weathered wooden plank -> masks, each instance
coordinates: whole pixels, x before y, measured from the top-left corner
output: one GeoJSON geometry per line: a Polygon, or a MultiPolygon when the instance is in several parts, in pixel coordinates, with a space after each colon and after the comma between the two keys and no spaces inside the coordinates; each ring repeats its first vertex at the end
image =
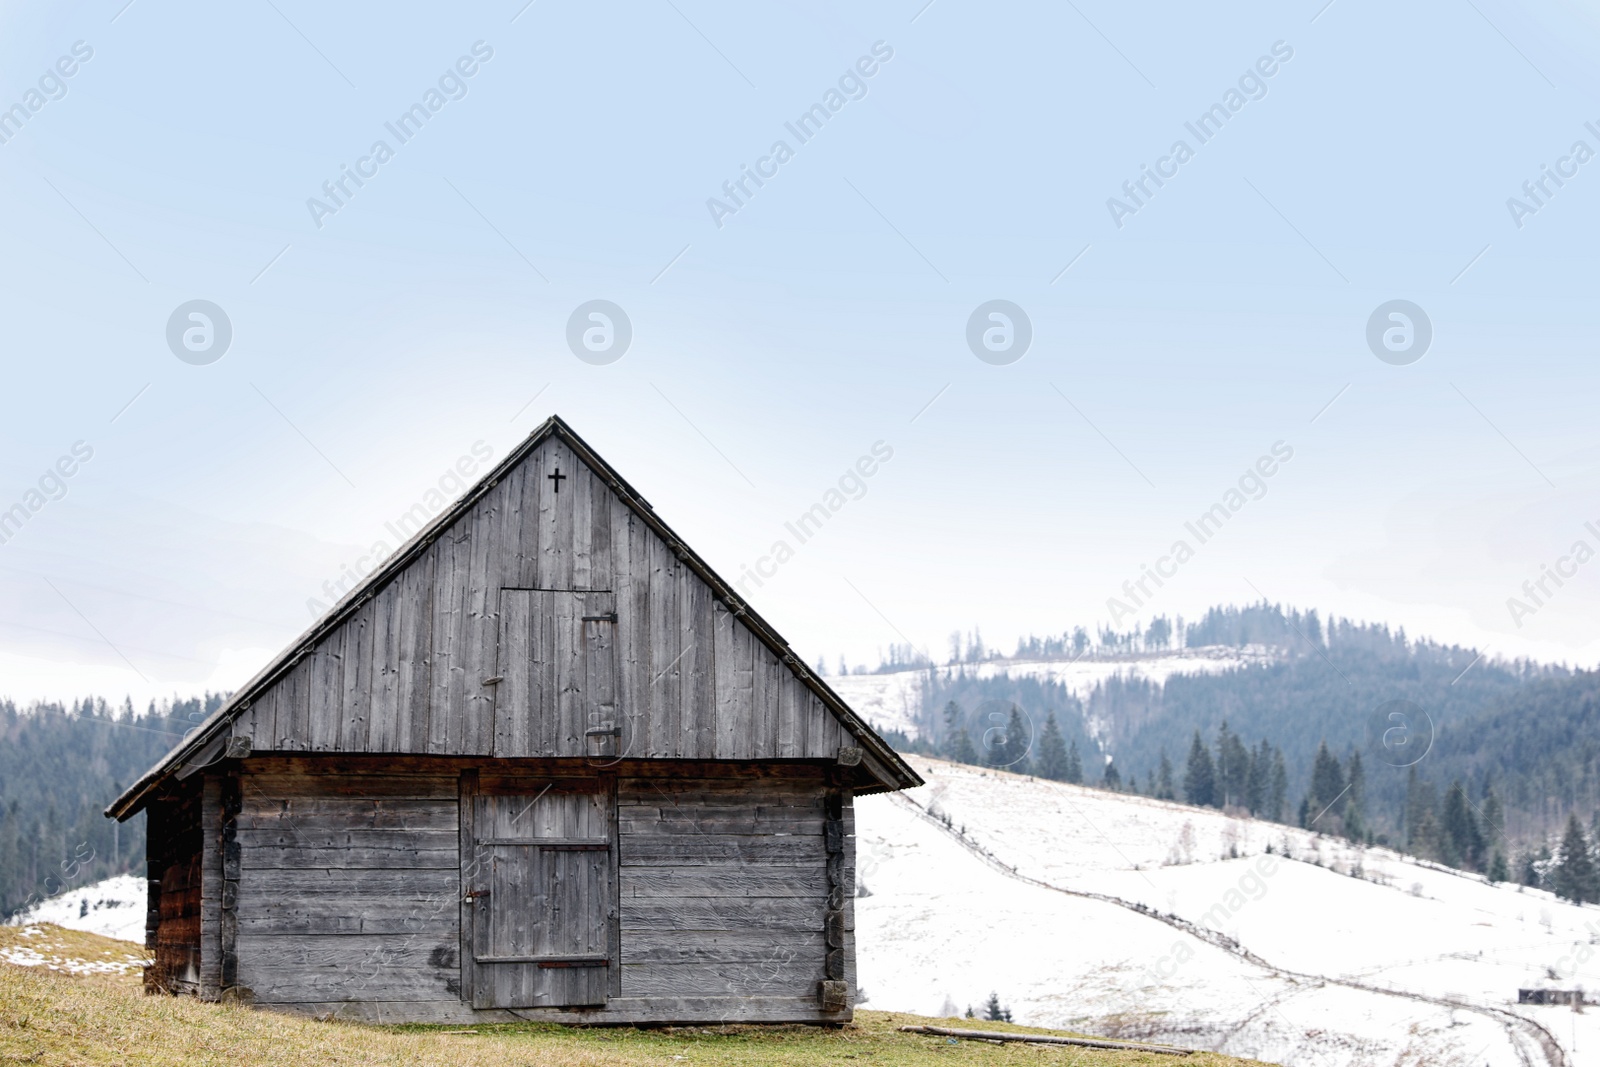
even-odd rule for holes
{"type": "Polygon", "coordinates": [[[622,802],[657,803],[668,797],[703,799],[720,797],[730,802],[741,802],[753,798],[782,800],[799,796],[820,801],[825,768],[812,765],[753,765],[685,763],[660,763],[645,765],[646,774],[637,774],[632,766],[625,765],[619,784],[622,802]]]}
{"type": "Polygon", "coordinates": [[[615,639],[617,608],[614,593],[594,591],[581,595],[581,613],[585,620],[580,622],[583,645],[583,680],[584,709],[577,739],[578,751],[586,755],[612,757],[619,753],[618,738],[610,735],[587,736],[588,729],[619,729],[616,701],[616,657],[615,639]]]}
{"type": "Polygon", "coordinates": [[[785,815],[773,813],[748,812],[716,815],[685,810],[678,812],[665,811],[653,816],[637,814],[631,815],[626,811],[619,811],[619,824],[625,839],[631,835],[674,835],[685,837],[722,834],[822,836],[821,822],[808,815],[785,815]]]}
{"type": "Polygon", "coordinates": [[[622,881],[621,892],[624,898],[658,899],[787,897],[820,900],[828,895],[828,879],[823,864],[815,863],[808,866],[747,868],[730,865],[683,866],[679,865],[629,866],[622,881]]]}
{"type": "Polygon", "coordinates": [[[584,613],[585,594],[563,591],[553,594],[554,660],[541,671],[545,685],[555,690],[555,713],[552,722],[553,730],[540,754],[574,757],[586,754],[583,733],[585,726],[586,695],[583,690],[585,676],[584,659],[584,625],[580,620],[584,613]]]}
{"type": "Polygon", "coordinates": [[[584,464],[583,474],[590,498],[589,545],[589,564],[588,587],[595,589],[615,589],[615,567],[612,538],[612,521],[613,505],[617,500],[610,487],[584,464]]]}
{"type": "Polygon", "coordinates": [[[239,937],[241,983],[250,989],[256,998],[279,1003],[301,1003],[309,1001],[430,1001],[459,996],[459,942],[453,931],[440,930],[427,937],[414,934],[273,935],[252,932],[239,937]]]}
{"type": "Polygon", "coordinates": [[[687,649],[682,666],[682,683],[680,688],[681,712],[678,753],[681,758],[716,758],[715,672],[713,599],[709,587],[686,566],[679,570],[679,593],[683,606],[683,615],[680,621],[684,631],[682,640],[687,649]]]}
{"type": "Polygon", "coordinates": [[[620,908],[625,942],[633,930],[671,930],[690,931],[747,929],[756,928],[774,931],[815,931],[823,927],[826,908],[823,899],[808,900],[772,897],[743,900],[665,899],[622,897],[620,908]]]}
{"type": "Polygon", "coordinates": [[[338,751],[342,713],[342,630],[326,637],[318,646],[310,659],[309,721],[309,748],[314,751],[338,751]]]}
{"type": "Polygon", "coordinates": [[[494,588],[531,588],[536,586],[536,563],[523,539],[525,516],[524,492],[530,465],[524,463],[505,473],[498,488],[499,500],[494,546],[496,555],[496,568],[492,575],[494,588]]]}
{"type": "MultiPolygon", "coordinates": [[[[454,776],[470,768],[505,777],[594,777],[596,768],[584,760],[533,758],[506,759],[418,754],[309,754],[281,752],[253,755],[241,765],[247,777],[287,774],[303,775],[310,781],[337,782],[346,778],[422,776],[427,777],[454,776]]],[[[633,795],[663,795],[654,790],[725,790],[742,795],[752,789],[765,790],[794,787],[803,782],[819,793],[830,768],[819,762],[764,763],[699,760],[626,760],[609,769],[633,795]]]]}
{"type": "MultiPolygon", "coordinates": [[[[287,693],[290,708],[289,729],[280,740],[280,749],[309,752],[312,748],[311,731],[311,706],[314,677],[315,655],[308,653],[292,667],[287,677],[279,682],[279,688],[287,693]]],[[[279,719],[280,730],[283,725],[283,716],[280,710],[279,719]]]]}
{"type": "Polygon", "coordinates": [[[221,837],[223,785],[218,774],[206,774],[201,789],[200,826],[201,861],[199,872],[200,907],[199,952],[199,992],[202,999],[216,999],[221,993],[221,965],[222,841],[221,837]]]}
{"type": "Polygon", "coordinates": [[[820,798],[813,794],[786,790],[762,794],[752,790],[743,797],[734,792],[712,792],[697,790],[662,791],[653,795],[636,795],[620,806],[624,820],[646,821],[655,817],[685,819],[703,816],[709,819],[734,818],[760,818],[778,820],[811,820],[815,823],[810,832],[819,832],[823,811],[820,798]]]}
{"type": "Polygon", "coordinates": [[[618,615],[616,651],[618,721],[624,731],[617,750],[621,756],[645,756],[651,749],[650,723],[652,719],[649,632],[651,617],[648,553],[643,542],[643,526],[628,508],[619,506],[611,511],[612,530],[611,537],[615,591],[618,615]]]}
{"type": "Polygon", "coordinates": [[[373,605],[370,601],[355,612],[340,629],[341,661],[340,700],[340,729],[336,748],[346,752],[367,752],[371,690],[371,668],[374,644],[373,627],[373,605]]]}
{"type": "MultiPolygon", "coordinates": [[[[622,957],[622,936],[619,918],[613,908],[616,890],[612,888],[603,904],[606,911],[606,934],[607,956],[612,963],[605,980],[605,991],[609,997],[621,996],[620,962],[622,957]]],[[[611,844],[609,855],[609,887],[620,886],[620,828],[617,818],[615,779],[607,779],[611,801],[605,814],[605,828],[611,844]]]]}
{"type": "Polygon", "coordinates": [[[432,620],[431,688],[427,752],[441,754],[458,754],[465,693],[462,640],[466,574],[470,557],[470,531],[457,526],[442,532],[432,550],[436,555],[432,620]]]}
{"type": "Polygon", "coordinates": [[[472,532],[464,581],[460,644],[463,654],[463,672],[459,683],[464,687],[460,733],[452,750],[464,753],[488,755],[493,751],[494,709],[494,689],[481,683],[495,674],[500,590],[496,583],[499,573],[498,548],[493,536],[499,527],[499,513],[504,504],[504,486],[497,486],[482,497],[460,525],[469,526],[472,532]]]}
{"type": "Polygon", "coordinates": [[[767,833],[741,834],[690,831],[682,834],[650,833],[644,834],[624,833],[619,857],[624,866],[680,865],[771,864],[806,866],[822,863],[827,858],[821,833],[799,835],[775,836],[767,833]]]}
{"type": "Polygon", "coordinates": [[[394,733],[397,750],[414,753],[427,752],[432,698],[432,658],[435,575],[440,549],[436,543],[407,568],[396,583],[399,593],[397,720],[394,733]]]}
{"type": "Polygon", "coordinates": [[[778,715],[776,756],[781,759],[801,758],[806,750],[805,722],[804,713],[806,691],[787,666],[781,666],[777,679],[778,715]]]}
{"type": "Polygon", "coordinates": [[[457,869],[459,862],[453,834],[449,834],[451,845],[449,849],[427,848],[369,848],[358,844],[326,849],[317,849],[293,845],[286,847],[263,845],[247,846],[245,870],[284,869],[369,870],[419,868],[447,868],[453,871],[457,869]]]}
{"type": "Polygon", "coordinates": [[[779,706],[781,679],[779,673],[788,671],[772,652],[751,635],[747,635],[753,647],[752,696],[748,735],[750,743],[746,758],[759,759],[778,758],[779,734],[779,706]]]}
{"type": "Polygon", "coordinates": [[[264,750],[269,747],[265,739],[273,735],[274,706],[274,689],[269,689],[251,702],[250,706],[229,725],[229,736],[233,738],[250,738],[253,750],[264,750]]]}
{"type": "Polygon", "coordinates": [[[564,484],[571,495],[572,522],[571,531],[572,589],[596,589],[593,575],[594,569],[592,555],[594,478],[587,466],[574,459],[573,467],[568,471],[572,478],[564,484]]]}
{"type": "Polygon", "coordinates": [[[552,441],[540,450],[541,467],[538,487],[540,543],[539,587],[569,590],[573,588],[573,491],[561,492],[562,487],[569,485],[575,470],[574,461],[569,449],[557,441],[552,441]]]}
{"type": "Polygon", "coordinates": [[[455,930],[460,896],[459,871],[452,869],[324,870],[270,869],[248,871],[240,884],[238,910],[240,935],[263,932],[405,934],[432,931],[447,937],[455,930]]]}
{"type": "MultiPolygon", "coordinates": [[[[691,669],[693,661],[685,652],[684,608],[680,596],[680,565],[664,543],[652,534],[645,538],[649,572],[648,682],[645,688],[649,700],[640,710],[648,716],[648,747],[645,754],[653,758],[675,758],[680,756],[681,703],[685,672],[691,669]]],[[[688,637],[690,653],[696,636],[691,632],[688,637]]]]}
{"type": "Polygon", "coordinates": [[[533,724],[529,710],[534,699],[530,688],[533,678],[534,649],[530,646],[534,636],[535,593],[522,589],[505,589],[500,593],[500,618],[496,672],[500,680],[494,687],[494,754],[502,757],[532,754],[535,750],[528,735],[533,724]]]}
{"type": "Polygon", "coordinates": [[[381,753],[404,751],[407,746],[400,744],[399,674],[400,604],[401,583],[393,582],[380,591],[371,603],[371,653],[367,668],[366,684],[370,697],[367,737],[363,751],[381,753]]]}
{"type": "Polygon", "coordinates": [[[704,995],[802,995],[808,990],[814,991],[823,969],[809,958],[801,958],[799,949],[787,945],[774,947],[768,957],[760,960],[719,963],[632,963],[623,966],[622,985],[624,996],[676,995],[688,991],[704,995]]]}
{"type": "Polygon", "coordinates": [[[747,709],[741,706],[741,697],[749,695],[741,692],[736,680],[741,651],[748,651],[740,647],[735,630],[743,630],[726,606],[719,602],[713,602],[712,642],[714,727],[712,753],[698,753],[728,759],[735,758],[740,747],[738,735],[741,729],[747,727],[747,709]]]}
{"type": "Polygon", "coordinates": [[[405,775],[364,774],[350,777],[339,774],[265,773],[255,771],[252,762],[245,764],[244,780],[247,795],[261,802],[284,798],[308,799],[315,797],[373,799],[378,798],[453,799],[456,791],[456,776],[447,774],[405,775]]]}
{"type": "Polygon", "coordinates": [[[325,830],[342,831],[360,829],[454,829],[457,825],[457,809],[454,803],[444,804],[434,800],[393,799],[365,801],[355,799],[305,798],[281,799],[259,798],[246,793],[238,820],[240,831],[291,828],[305,832],[325,830]]]}
{"type": "Polygon", "coordinates": [[[816,959],[818,970],[826,947],[821,930],[788,932],[777,942],[770,931],[758,928],[741,930],[703,931],[690,938],[675,930],[629,930],[622,959],[624,966],[636,963],[757,963],[771,960],[776,946],[781,945],[785,952],[794,951],[796,959],[816,959]]]}
{"type": "Polygon", "coordinates": [[[475,799],[478,782],[478,770],[468,769],[460,773],[458,799],[459,823],[459,865],[458,878],[461,897],[458,906],[458,943],[461,947],[458,992],[467,1003],[476,1003],[480,996],[481,980],[478,975],[474,955],[481,938],[474,919],[477,900],[476,891],[484,888],[485,874],[476,844],[475,799]]]}
{"type": "Polygon", "coordinates": [[[560,793],[602,793],[610,791],[607,785],[587,764],[576,764],[571,760],[560,764],[514,770],[484,769],[480,771],[477,792],[482,795],[520,796],[529,797],[549,791],[560,793]]]}

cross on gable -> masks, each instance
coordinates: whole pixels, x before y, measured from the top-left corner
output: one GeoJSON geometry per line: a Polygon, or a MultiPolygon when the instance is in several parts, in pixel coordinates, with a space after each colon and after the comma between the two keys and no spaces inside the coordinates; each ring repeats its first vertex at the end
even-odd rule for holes
{"type": "Polygon", "coordinates": [[[553,473],[546,476],[554,482],[554,492],[559,493],[561,481],[566,479],[569,476],[562,475],[558,466],[553,473]]]}

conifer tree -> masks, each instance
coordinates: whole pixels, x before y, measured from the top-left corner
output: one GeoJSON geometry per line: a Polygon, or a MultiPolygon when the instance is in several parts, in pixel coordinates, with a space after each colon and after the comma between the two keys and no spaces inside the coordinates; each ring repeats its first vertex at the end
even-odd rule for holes
{"type": "Polygon", "coordinates": [[[1275,747],[1273,751],[1273,762],[1268,817],[1271,821],[1282,822],[1285,817],[1288,791],[1288,783],[1285,763],[1281,749],[1275,747]]]}
{"type": "Polygon", "coordinates": [[[1413,855],[1433,859],[1438,858],[1439,846],[1435,794],[1432,784],[1421,778],[1413,764],[1408,773],[1406,808],[1406,847],[1413,855]]]}
{"type": "Polygon", "coordinates": [[[1028,757],[1032,742],[1031,733],[1024,721],[1020,708],[1013,704],[1002,736],[990,751],[991,763],[994,767],[1022,774],[1028,773],[1029,767],[1028,757]]]}
{"type": "Polygon", "coordinates": [[[1055,712],[1052,710],[1049,714],[1044,727],[1040,734],[1038,746],[1037,773],[1042,777],[1052,780],[1065,780],[1067,774],[1068,754],[1055,712]]]}
{"type": "Polygon", "coordinates": [[[1009,1009],[1001,1005],[997,992],[992,992],[990,998],[986,1001],[983,1017],[988,1021],[997,1021],[1012,1022],[1012,1016],[1009,1009]]]}
{"type": "Polygon", "coordinates": [[[1421,809],[1421,813],[1409,846],[1413,854],[1423,859],[1442,860],[1442,837],[1437,817],[1433,806],[1429,804],[1421,809]]]}
{"type": "Polygon", "coordinates": [[[1537,888],[1541,882],[1534,855],[1531,850],[1524,853],[1520,862],[1518,872],[1518,880],[1520,884],[1532,888],[1537,888]]]}
{"type": "Polygon", "coordinates": [[[961,726],[957,730],[953,741],[950,746],[949,757],[952,761],[965,764],[975,764],[979,762],[977,753],[965,726],[961,726]]]}
{"type": "Polygon", "coordinates": [[[1440,846],[1441,859],[1450,866],[1476,870],[1480,865],[1484,842],[1460,780],[1455,780],[1447,793],[1442,819],[1440,846]]]}
{"type": "Polygon", "coordinates": [[[1562,842],[1559,857],[1553,873],[1553,888],[1557,895],[1578,904],[1600,900],[1600,887],[1594,859],[1577,816],[1574,812],[1570,816],[1562,842]]]}
{"type": "Polygon", "coordinates": [[[1358,844],[1363,842],[1368,834],[1365,817],[1365,780],[1364,769],[1359,751],[1353,751],[1348,761],[1346,770],[1348,788],[1344,806],[1344,834],[1350,840],[1358,844]]]}
{"type": "Polygon", "coordinates": [[[1192,805],[1211,806],[1215,800],[1215,770],[1210,754],[1197,729],[1193,736],[1184,778],[1184,788],[1185,800],[1192,805]]]}
{"type": "Polygon", "coordinates": [[[1494,789],[1491,787],[1486,790],[1482,810],[1482,833],[1488,849],[1503,849],[1505,842],[1505,821],[1503,805],[1494,789]]]}
{"type": "MultiPolygon", "coordinates": [[[[962,759],[955,754],[958,734],[963,731],[962,717],[963,718],[962,708],[953,700],[946,704],[943,712],[945,748],[946,755],[951,759],[958,762],[972,762],[969,760],[962,759]]],[[[970,748],[970,738],[968,738],[968,747],[970,748]]]]}
{"type": "Polygon", "coordinates": [[[1108,759],[1104,769],[1101,786],[1108,791],[1120,791],[1121,785],[1120,773],[1114,763],[1114,759],[1108,759]]]}
{"type": "Polygon", "coordinates": [[[1506,882],[1510,880],[1510,872],[1504,853],[1496,848],[1489,867],[1487,876],[1491,882],[1506,882]]]}
{"type": "Polygon", "coordinates": [[[1158,799],[1176,800],[1173,769],[1164,747],[1160,751],[1160,760],[1158,774],[1153,792],[1158,799]]]}
{"type": "Polygon", "coordinates": [[[1249,764],[1246,779],[1244,798],[1244,805],[1253,814],[1262,815],[1266,809],[1271,771],[1271,752],[1268,743],[1263,739],[1255,749],[1250,750],[1249,764]]]}
{"type": "Polygon", "coordinates": [[[1347,792],[1345,777],[1342,769],[1327,747],[1326,741],[1321,741],[1314,758],[1307,803],[1311,811],[1311,820],[1317,823],[1319,828],[1327,828],[1328,824],[1323,821],[1328,820],[1336,831],[1342,819],[1347,792]]]}
{"type": "Polygon", "coordinates": [[[1219,729],[1217,758],[1215,766],[1216,780],[1216,802],[1220,807],[1238,806],[1244,803],[1249,766],[1249,755],[1238,736],[1231,731],[1224,719],[1219,729]]]}
{"type": "Polygon", "coordinates": [[[1083,780],[1083,770],[1081,757],[1075,738],[1070,744],[1067,755],[1067,761],[1065,781],[1072,784],[1081,784],[1083,780]]]}

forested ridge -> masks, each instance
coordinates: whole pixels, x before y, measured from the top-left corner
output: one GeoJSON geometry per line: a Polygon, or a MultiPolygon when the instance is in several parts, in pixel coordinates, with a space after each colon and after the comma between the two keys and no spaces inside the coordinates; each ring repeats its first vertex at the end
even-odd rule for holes
{"type": "Polygon", "coordinates": [[[1010,658],[983,647],[980,640],[953,640],[951,663],[925,674],[918,740],[895,738],[912,749],[1051,777],[1223,807],[1390,845],[1485,873],[1500,859],[1508,868],[1547,867],[1575,818],[1592,839],[1600,833],[1600,674],[1520,660],[1507,662],[1463,647],[1410,638],[1403,631],[1259,604],[1213,609],[1192,624],[1159,618],[1142,631],[1023,638],[1010,658]],[[1061,683],[998,669],[1007,660],[1086,658],[1126,660],[1131,672],[1111,675],[1080,699],[1061,683]],[[1179,673],[1160,684],[1131,674],[1138,658],[1218,645],[1254,652],[1221,673],[1179,673]],[[1068,752],[1064,762],[1055,759],[1056,737],[1068,752]]]}
{"type": "Polygon", "coordinates": [[[103,816],[104,807],[168,751],[191,728],[222,703],[220,694],[170,702],[137,713],[127,701],[118,709],[94,697],[70,704],[44,703],[20,709],[11,701],[0,701],[0,915],[8,915],[39,899],[131,869],[142,874],[145,842],[143,816],[118,825],[103,816]]]}

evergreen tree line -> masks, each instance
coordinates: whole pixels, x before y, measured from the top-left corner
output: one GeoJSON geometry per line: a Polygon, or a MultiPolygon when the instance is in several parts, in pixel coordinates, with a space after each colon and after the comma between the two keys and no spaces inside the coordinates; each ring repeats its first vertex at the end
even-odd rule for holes
{"type": "MultiPolygon", "coordinates": [[[[1407,840],[1408,774],[1374,746],[1373,714],[1393,701],[1408,701],[1424,712],[1415,725],[1427,772],[1445,782],[1460,778],[1469,796],[1481,798],[1492,779],[1509,839],[1526,844],[1560,833],[1571,811],[1586,819],[1600,807],[1600,674],[1480,657],[1475,650],[1410,638],[1402,631],[1260,604],[1241,608],[1216,608],[1183,629],[1187,644],[1271,645],[1276,651],[1270,660],[1215,673],[1173,675],[1162,684],[1123,674],[1107,678],[1080,701],[1065,686],[1035,677],[981,676],[966,666],[927,675],[918,727],[927,752],[944,754],[950,741],[943,711],[952,700],[967,708],[1019,706],[1025,724],[1043,724],[1053,708],[1069,749],[1075,743],[1096,785],[1108,750],[1116,751],[1115,778],[1145,783],[1160,779],[1161,757],[1190,749],[1195,734],[1217,739],[1223,722],[1236,734],[1266,740],[1283,755],[1287,804],[1278,818],[1295,821],[1303,799],[1316,828],[1342,833],[1353,818],[1360,838],[1402,845],[1407,840]],[[1327,794],[1330,760],[1348,781],[1350,755],[1359,751],[1366,762],[1358,801],[1327,794]],[[1098,737],[1084,726],[1095,721],[1098,737]]],[[[1055,642],[1022,642],[1031,654],[1077,647],[1067,636],[1055,642]]],[[[968,724],[979,763],[991,763],[976,724],[968,724]]],[[[1214,745],[1208,748],[1214,764],[1221,763],[1214,745]]],[[[1234,803],[1231,787],[1220,803],[1234,803]]]]}
{"type": "Polygon", "coordinates": [[[220,695],[150,707],[140,716],[127,701],[118,710],[95,698],[69,704],[35,704],[21,711],[11,701],[0,701],[0,916],[7,916],[47,896],[117,874],[143,870],[145,843],[143,818],[117,825],[103,815],[104,808],[222,702],[220,695]]]}
{"type": "MultiPolygon", "coordinates": [[[[1182,799],[1193,805],[1245,811],[1252,816],[1282,823],[1286,817],[1289,783],[1283,752],[1263,738],[1255,747],[1248,747],[1224,720],[1219,727],[1214,757],[1197,729],[1192,736],[1182,783],[1182,799]]],[[[1157,779],[1167,779],[1171,774],[1166,752],[1162,748],[1157,779]]],[[[1156,795],[1174,799],[1170,787],[1156,795]]]]}
{"type": "Polygon", "coordinates": [[[1408,775],[1404,849],[1414,855],[1460,869],[1481,873],[1494,882],[1515,881],[1531,887],[1543,888],[1574,902],[1600,902],[1600,812],[1588,835],[1576,813],[1569,813],[1559,845],[1554,853],[1544,841],[1515,848],[1506,834],[1504,804],[1491,784],[1474,799],[1468,785],[1458,778],[1451,783],[1441,804],[1434,784],[1420,775],[1414,765],[1408,775]]]}

